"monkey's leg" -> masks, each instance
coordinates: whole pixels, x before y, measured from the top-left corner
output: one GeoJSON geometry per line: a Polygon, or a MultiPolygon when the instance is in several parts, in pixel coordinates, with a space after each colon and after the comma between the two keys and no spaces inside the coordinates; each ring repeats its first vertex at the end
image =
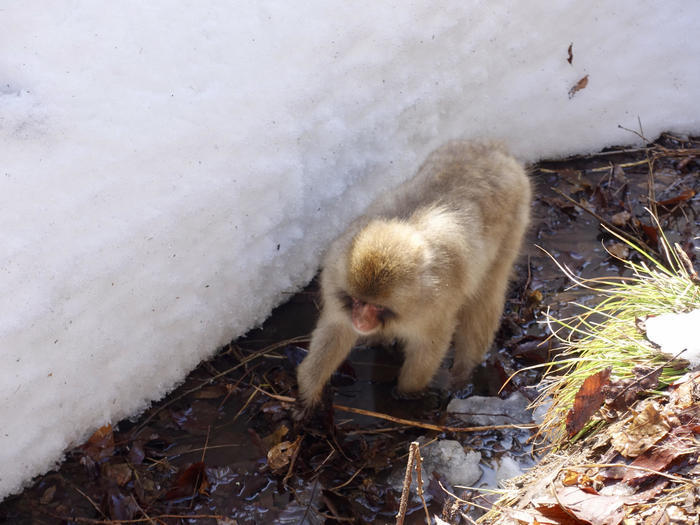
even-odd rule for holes
{"type": "Polygon", "coordinates": [[[468,381],[473,369],[482,362],[485,354],[492,344],[495,333],[499,325],[504,306],[513,257],[500,257],[485,277],[478,295],[463,306],[459,314],[457,329],[454,336],[455,356],[452,371],[452,384],[456,387],[461,387],[468,381]]]}
{"type": "Polygon", "coordinates": [[[299,388],[299,394],[302,402],[307,408],[316,405],[320,400],[323,389],[332,374],[349,354],[357,338],[357,334],[347,324],[330,322],[321,318],[312,335],[309,353],[299,366],[297,372],[297,377],[299,388]]]}
{"type": "Polygon", "coordinates": [[[404,347],[405,359],[398,378],[398,394],[411,394],[419,392],[425,389],[435,375],[448,350],[453,327],[441,329],[431,340],[415,339],[409,340],[404,347]]]}

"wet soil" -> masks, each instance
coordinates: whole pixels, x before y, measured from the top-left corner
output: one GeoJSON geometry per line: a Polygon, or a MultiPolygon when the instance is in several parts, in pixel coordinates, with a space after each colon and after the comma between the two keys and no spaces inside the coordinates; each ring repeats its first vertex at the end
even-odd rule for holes
{"type": "MultiPolygon", "coordinates": [[[[102,429],[84,445],[69,451],[61,467],[35,479],[26,490],[0,503],[0,523],[24,524],[85,523],[233,524],[310,523],[394,523],[401,493],[388,482],[392,471],[405,468],[409,443],[419,437],[458,439],[465,447],[481,451],[484,464],[505,451],[523,465],[533,462],[525,443],[529,430],[493,430],[457,434],[434,431],[349,412],[325,410],[305,426],[293,421],[293,407],[284,396],[296,396],[294,370],[304,354],[303,348],[317,316],[316,283],[276,309],[263,326],[222,349],[213,359],[198,366],[179,388],[136,419],[102,429]],[[281,457],[277,470],[267,456],[272,449],[281,457]]],[[[665,233],[694,258],[694,237],[698,232],[699,141],[664,135],[655,144],[628,150],[612,149],[590,156],[542,162],[530,169],[536,189],[531,228],[522,259],[517,265],[504,316],[493,351],[474,375],[474,384],[456,396],[476,394],[505,397],[517,389],[533,400],[539,375],[536,371],[518,374],[499,395],[499,388],[514,371],[549,360],[552,349],[541,313],[547,307],[556,317],[573,313],[572,304],[595,302],[589,292],[572,288],[556,263],[565,265],[581,277],[620,275],[625,267],[605,250],[625,255],[619,241],[601,228],[600,221],[610,224],[651,251],[658,250],[658,232],[644,207],[655,206],[665,233]]],[[[436,390],[416,401],[396,400],[391,394],[400,363],[400,354],[393,348],[357,348],[333,378],[328,396],[334,403],[442,426],[456,423],[444,412],[449,396],[436,390]]],[[[429,486],[430,511],[456,523],[468,523],[459,512],[466,511],[445,493],[433,478],[429,486]]],[[[407,523],[423,523],[422,504],[411,502],[407,523]]],[[[447,487],[457,495],[470,496],[469,490],[447,487]]]]}

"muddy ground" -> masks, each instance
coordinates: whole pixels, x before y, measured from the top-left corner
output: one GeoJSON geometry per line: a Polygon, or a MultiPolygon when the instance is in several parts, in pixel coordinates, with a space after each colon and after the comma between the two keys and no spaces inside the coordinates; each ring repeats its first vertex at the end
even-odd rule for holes
{"type": "MultiPolygon", "coordinates": [[[[288,396],[296,396],[294,371],[317,316],[316,285],[312,283],[274,312],[262,327],[222,349],[216,356],[193,371],[181,386],[134,421],[122,421],[95,434],[89,442],[68,452],[60,468],[36,479],[24,492],[0,502],[0,523],[24,524],[83,523],[239,524],[256,523],[395,523],[400,494],[388,481],[392,471],[405,468],[409,443],[422,436],[427,440],[450,438],[481,452],[485,471],[493,458],[506,453],[523,465],[533,462],[527,440],[530,431],[506,429],[466,433],[432,430],[340,410],[326,411],[304,427],[294,422],[288,396]],[[281,453],[277,470],[267,460],[270,449],[281,453]],[[275,445],[285,441],[293,443],[286,451],[275,445]]],[[[475,394],[506,397],[516,389],[532,400],[536,395],[537,372],[520,373],[499,395],[499,388],[515,370],[547,361],[551,350],[541,313],[547,307],[555,317],[571,314],[571,303],[596,301],[581,291],[568,289],[569,283],[542,248],[581,277],[619,275],[625,267],[604,249],[604,245],[618,255],[634,257],[600,227],[600,220],[645,244],[649,250],[657,249],[657,231],[644,208],[650,206],[650,162],[653,166],[652,195],[665,232],[694,258],[693,238],[698,230],[699,161],[691,152],[700,147],[699,141],[665,135],[648,148],[611,149],[592,156],[542,162],[530,169],[536,189],[531,230],[510,291],[505,314],[492,353],[474,375],[474,383],[456,396],[465,397],[475,394]]],[[[450,396],[434,391],[417,401],[397,401],[390,395],[401,361],[395,348],[357,348],[333,379],[333,403],[434,425],[461,425],[444,412],[450,396]]],[[[453,523],[468,523],[459,511],[479,512],[455,503],[437,483],[438,475],[425,474],[431,481],[428,488],[429,510],[453,523]]],[[[411,502],[407,523],[423,523],[422,504],[411,502]]],[[[469,490],[446,486],[448,490],[467,499],[474,496],[469,490]]],[[[488,507],[488,498],[480,497],[480,504],[488,507]]]]}

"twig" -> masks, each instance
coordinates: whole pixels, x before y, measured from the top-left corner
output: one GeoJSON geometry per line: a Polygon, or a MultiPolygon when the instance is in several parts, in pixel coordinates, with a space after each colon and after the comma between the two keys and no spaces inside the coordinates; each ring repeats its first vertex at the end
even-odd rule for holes
{"type": "Polygon", "coordinates": [[[606,228],[615,233],[615,234],[632,242],[646,246],[650,252],[657,253],[657,252],[640,239],[633,236],[620,229],[586,206],[567,195],[556,188],[552,187],[551,189],[556,193],[595,218],[597,220],[606,228]]]}
{"type": "MultiPolygon", "coordinates": [[[[363,415],[390,421],[398,424],[442,432],[452,432],[456,433],[485,431],[503,429],[529,429],[534,428],[538,425],[530,424],[513,424],[461,427],[438,425],[400,418],[377,412],[363,409],[336,404],[332,404],[335,410],[363,415]]],[[[258,391],[274,399],[285,402],[295,403],[297,398],[272,394],[258,387],[251,385],[258,391]]]]}
{"type": "Polygon", "coordinates": [[[200,519],[207,519],[222,520],[227,517],[220,515],[196,514],[192,515],[164,514],[162,515],[152,516],[148,518],[138,518],[125,520],[107,519],[98,519],[78,517],[62,517],[63,521],[70,522],[93,524],[119,525],[128,524],[134,524],[148,522],[153,520],[168,519],[179,519],[183,520],[200,519]]]}
{"type": "Polygon", "coordinates": [[[230,422],[232,423],[235,422],[256,396],[258,392],[254,390],[241,408],[235,415],[230,422]]]}
{"type": "Polygon", "coordinates": [[[511,424],[482,426],[462,427],[458,427],[438,425],[400,418],[381,413],[376,412],[363,409],[334,404],[333,407],[337,410],[378,418],[409,426],[442,432],[452,432],[456,433],[485,431],[489,430],[508,429],[529,429],[534,428],[538,425],[530,424],[511,424]]]}
{"type": "MultiPolygon", "coordinates": [[[[453,498],[458,502],[463,504],[472,506],[479,509],[487,511],[492,510],[485,506],[474,503],[476,502],[465,500],[457,496],[445,488],[441,481],[437,481],[439,485],[444,492],[453,498]]],[[[468,488],[472,490],[480,490],[482,491],[486,489],[468,487],[458,487],[461,488],[468,488]]],[[[476,497],[481,497],[480,495],[476,497]]]]}
{"type": "Polygon", "coordinates": [[[353,474],[348,480],[341,484],[331,488],[331,489],[328,490],[334,491],[338,490],[346,486],[351,483],[356,476],[364,469],[366,465],[364,465],[359,468],[353,474]]]}
{"type": "MultiPolygon", "coordinates": [[[[203,471],[199,471],[197,475],[193,488],[193,491],[191,496],[189,509],[193,509],[195,498],[199,489],[204,481],[206,475],[203,471]]],[[[202,450],[201,463],[204,464],[205,456],[208,445],[210,434],[211,429],[211,425],[208,425],[204,446],[202,450]]]]}
{"type": "Polygon", "coordinates": [[[242,360],[236,365],[221,372],[207,379],[198,385],[189,389],[158,407],[141,422],[138,427],[133,433],[134,439],[143,431],[145,427],[156,415],[169,406],[190,394],[195,392],[207,385],[212,383],[216,380],[229,374],[253,360],[266,355],[273,351],[292,343],[306,340],[308,336],[303,336],[282,341],[264,348],[251,354],[242,360]]]}
{"type": "Polygon", "coordinates": [[[430,525],[431,520],[426,503],[423,492],[422,469],[422,460],[421,456],[418,442],[412,442],[410,445],[411,448],[415,448],[416,452],[414,453],[415,465],[417,480],[417,491],[422,503],[423,507],[426,517],[426,523],[430,525]]]}
{"type": "Polygon", "coordinates": [[[668,479],[682,483],[686,483],[695,486],[700,486],[700,480],[695,480],[669,474],[648,468],[630,464],[618,463],[604,463],[598,464],[592,463],[590,464],[581,464],[572,466],[568,468],[608,468],[612,467],[623,468],[627,468],[639,470],[651,473],[660,476],[668,478],[668,479]]]}
{"type": "MultiPolygon", "coordinates": [[[[622,168],[626,168],[639,166],[649,163],[646,159],[642,161],[627,162],[629,163],[614,164],[616,166],[622,168]]],[[[612,167],[608,165],[595,168],[590,168],[581,170],[581,171],[593,173],[609,171],[612,167]]],[[[539,172],[543,173],[552,174],[561,174],[561,169],[540,168],[536,168],[539,172]]],[[[610,152],[610,154],[617,153],[619,152],[610,152]]],[[[642,148],[643,150],[648,148],[642,148]]]]}
{"type": "Polygon", "coordinates": [[[296,403],[296,398],[292,397],[275,394],[268,392],[261,388],[255,385],[251,384],[249,385],[259,392],[273,399],[283,402],[292,403],[296,403]]]}
{"type": "Polygon", "coordinates": [[[412,479],[412,473],[416,452],[419,451],[419,444],[415,441],[410,444],[409,452],[403,484],[399,508],[397,515],[396,525],[403,525],[405,518],[410,490],[410,487],[412,479]]]}
{"type": "Polygon", "coordinates": [[[694,268],[694,267],[687,254],[678,243],[674,243],[675,249],[680,260],[686,268],[687,273],[691,281],[697,284],[700,282],[698,275],[694,268]]]}
{"type": "Polygon", "coordinates": [[[89,503],[93,506],[98,513],[105,517],[107,517],[106,516],[99,506],[85,493],[80,489],[76,486],[71,483],[72,488],[82,495],[83,497],[87,499],[89,503]]]}
{"type": "Polygon", "coordinates": [[[283,479],[282,483],[285,488],[288,481],[292,476],[295,463],[299,455],[301,448],[301,443],[304,436],[299,434],[292,445],[294,451],[290,460],[288,471],[283,479]]]}
{"type": "Polygon", "coordinates": [[[624,388],[613,398],[611,402],[606,404],[611,405],[630,388],[635,385],[642,383],[646,379],[660,370],[661,370],[675,360],[688,349],[686,347],[674,356],[670,358],[663,363],[654,368],[649,372],[643,376],[630,383],[624,388]]]}

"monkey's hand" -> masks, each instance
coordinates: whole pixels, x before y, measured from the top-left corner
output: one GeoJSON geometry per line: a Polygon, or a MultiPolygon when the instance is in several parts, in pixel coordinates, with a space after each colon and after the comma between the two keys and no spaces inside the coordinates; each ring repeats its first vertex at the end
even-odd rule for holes
{"type": "Polygon", "coordinates": [[[317,408],[317,405],[308,405],[299,399],[298,398],[292,409],[292,417],[295,422],[299,422],[303,423],[309,421],[314,414],[317,408]]]}

